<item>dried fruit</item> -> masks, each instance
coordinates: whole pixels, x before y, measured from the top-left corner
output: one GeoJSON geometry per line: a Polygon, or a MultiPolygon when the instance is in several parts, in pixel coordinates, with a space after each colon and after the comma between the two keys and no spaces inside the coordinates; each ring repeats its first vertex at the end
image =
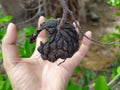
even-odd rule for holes
{"type": "Polygon", "coordinates": [[[64,59],[72,57],[74,53],[78,50],[79,46],[79,36],[77,32],[76,31],[74,26],[67,22],[66,21],[62,28],[58,29],[59,23],[60,25],[60,20],[56,19],[57,20],[54,20],[42,23],[41,25],[35,34],[32,35],[30,43],[31,42],[33,42],[39,33],[44,29],[46,29],[47,30],[49,34],[48,36],[49,40],[48,41],[44,43],[40,42],[40,47],[39,45],[38,50],[41,54],[41,57],[45,60],[50,60],[48,61],[54,62],[58,59],[60,59],[58,58],[64,59]]]}
{"type": "MultiPolygon", "coordinates": [[[[81,29],[77,22],[77,21],[74,16],[72,12],[68,7],[65,0],[59,0],[61,5],[62,5],[63,11],[62,20],[58,19],[51,21],[42,23],[41,25],[35,34],[32,35],[30,39],[30,42],[34,42],[37,36],[42,30],[46,29],[49,33],[47,40],[46,38],[47,42],[44,43],[40,42],[40,47],[39,45],[38,50],[41,54],[41,57],[45,60],[50,60],[48,61],[54,62],[58,59],[60,59],[58,58],[64,59],[63,63],[67,57],[68,58],[72,57],[74,53],[78,50],[79,46],[79,35],[81,33],[81,37],[80,38],[84,36],[85,37],[90,40],[96,43],[103,44],[108,44],[110,45],[115,43],[111,42],[103,42],[97,41],[88,37],[88,36],[84,34],[84,33],[81,29]],[[76,27],[78,28],[79,32],[79,34],[77,33],[74,26],[67,22],[67,18],[68,14],[71,18],[72,22],[74,22],[76,27]]],[[[59,66],[62,62],[58,64],[59,66]]]]}

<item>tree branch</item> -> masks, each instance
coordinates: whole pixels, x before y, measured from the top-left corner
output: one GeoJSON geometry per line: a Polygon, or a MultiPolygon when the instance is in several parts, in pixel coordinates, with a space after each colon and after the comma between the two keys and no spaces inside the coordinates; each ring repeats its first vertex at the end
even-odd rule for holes
{"type": "MultiPolygon", "coordinates": [[[[68,13],[70,15],[73,22],[74,22],[80,33],[78,33],[85,37],[89,40],[99,44],[103,44],[106,45],[104,44],[109,45],[115,45],[115,42],[103,42],[92,39],[85,35],[83,31],[78,24],[77,21],[74,16],[72,12],[68,7],[65,1],[66,0],[59,0],[61,5],[63,9],[63,14],[62,19],[59,26],[57,27],[60,29],[65,25],[63,24],[67,21],[66,20],[68,13]]],[[[81,39],[81,38],[80,37],[80,39],[81,39]]]]}
{"type": "Polygon", "coordinates": [[[58,25],[58,30],[62,29],[66,21],[67,17],[67,15],[69,12],[68,13],[66,2],[63,0],[59,0],[61,5],[62,5],[63,9],[63,13],[61,21],[59,27],[58,25]]]}
{"type": "MultiPolygon", "coordinates": [[[[34,8],[36,9],[37,7],[38,8],[37,13],[31,18],[22,22],[17,23],[16,25],[19,26],[19,25],[27,23],[33,20],[38,17],[41,13],[41,9],[42,5],[39,3],[42,1],[39,0],[38,5],[38,6],[34,8]]],[[[35,10],[33,9],[31,9],[31,10],[35,10]]]]}
{"type": "Polygon", "coordinates": [[[116,82],[120,77],[120,74],[116,75],[114,79],[111,80],[108,84],[108,86],[110,86],[116,82]]]}

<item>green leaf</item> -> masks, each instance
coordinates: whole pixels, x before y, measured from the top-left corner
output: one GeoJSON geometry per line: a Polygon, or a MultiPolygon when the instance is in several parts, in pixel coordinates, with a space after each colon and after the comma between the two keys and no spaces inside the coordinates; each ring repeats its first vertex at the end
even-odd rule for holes
{"type": "Polygon", "coordinates": [[[4,84],[3,90],[12,90],[10,82],[8,78],[7,78],[4,84]]]}
{"type": "Polygon", "coordinates": [[[102,41],[107,42],[112,42],[116,40],[114,39],[120,39],[120,34],[116,33],[110,33],[108,34],[102,38],[102,41]]]}
{"type": "Polygon", "coordinates": [[[35,48],[35,43],[31,44],[30,44],[28,39],[27,39],[23,42],[23,46],[19,49],[21,50],[20,53],[21,53],[23,57],[30,57],[33,52],[35,48]]]}
{"type": "Polygon", "coordinates": [[[3,76],[4,75],[0,74],[0,81],[3,81],[3,76]]]}
{"type": "Polygon", "coordinates": [[[30,44],[27,40],[23,42],[23,48],[20,49],[23,51],[21,51],[23,55],[23,57],[29,57],[30,55],[30,45],[28,44],[30,44]]]}
{"type": "Polygon", "coordinates": [[[0,12],[0,18],[4,17],[3,16],[2,12],[0,12]]]}
{"type": "Polygon", "coordinates": [[[12,18],[12,16],[5,16],[1,18],[0,19],[0,23],[4,23],[10,21],[12,18]]]}
{"type": "Polygon", "coordinates": [[[26,56],[26,52],[22,46],[19,46],[18,48],[20,56],[21,57],[25,57],[26,56]]]}
{"type": "Polygon", "coordinates": [[[0,32],[3,32],[5,30],[5,26],[0,26],[0,32]]]}
{"type": "Polygon", "coordinates": [[[76,83],[71,79],[68,84],[67,90],[84,90],[82,89],[81,88],[78,84],[74,84],[76,83]]]}
{"type": "Polygon", "coordinates": [[[116,24],[115,28],[120,34],[120,26],[118,24],[117,26],[116,24]]]}
{"type": "Polygon", "coordinates": [[[24,58],[26,57],[30,57],[33,52],[35,48],[35,44],[37,43],[34,43],[30,44],[28,38],[26,38],[26,40],[21,44],[23,45],[18,47],[18,48],[20,56],[24,58]]]}
{"type": "Polygon", "coordinates": [[[110,81],[111,80],[117,75],[114,73],[112,73],[110,77],[110,81]]]}
{"type": "Polygon", "coordinates": [[[103,76],[99,76],[95,84],[94,90],[108,90],[108,86],[106,81],[104,77],[103,76]]]}
{"type": "Polygon", "coordinates": [[[26,36],[29,36],[35,32],[35,28],[32,26],[28,26],[30,27],[25,27],[23,30],[26,36]]]}
{"type": "Polygon", "coordinates": [[[109,41],[109,38],[106,36],[105,36],[101,39],[104,43],[105,42],[109,41]]]}
{"type": "Polygon", "coordinates": [[[108,3],[109,4],[113,6],[115,6],[119,8],[120,8],[120,0],[109,0],[108,3]]]}
{"type": "Polygon", "coordinates": [[[120,34],[116,33],[110,33],[109,36],[109,38],[115,38],[120,39],[120,34]]]}
{"type": "Polygon", "coordinates": [[[5,82],[6,81],[0,81],[0,90],[6,90],[4,89],[3,89],[5,82]]]}
{"type": "Polygon", "coordinates": [[[117,73],[120,74],[120,66],[118,67],[117,68],[117,73]]]}
{"type": "Polygon", "coordinates": [[[12,90],[12,88],[8,77],[7,74],[4,74],[4,85],[2,90],[12,90]]]}
{"type": "Polygon", "coordinates": [[[0,50],[0,61],[2,58],[2,52],[0,50]]]}
{"type": "Polygon", "coordinates": [[[115,16],[120,16],[120,12],[115,12],[115,16]]]}
{"type": "Polygon", "coordinates": [[[6,31],[3,26],[2,28],[1,26],[0,31],[0,38],[2,39],[4,36],[6,32],[6,31]]]}
{"type": "Polygon", "coordinates": [[[81,69],[78,65],[75,69],[75,73],[78,74],[81,72],[81,69]]]}
{"type": "Polygon", "coordinates": [[[78,90],[89,90],[89,88],[85,86],[82,86],[81,89],[78,90]]]}
{"type": "Polygon", "coordinates": [[[50,18],[46,18],[46,21],[54,20],[54,18],[52,17],[50,18]]]}
{"type": "Polygon", "coordinates": [[[46,42],[49,42],[50,40],[50,38],[48,37],[46,37],[46,42]]]}

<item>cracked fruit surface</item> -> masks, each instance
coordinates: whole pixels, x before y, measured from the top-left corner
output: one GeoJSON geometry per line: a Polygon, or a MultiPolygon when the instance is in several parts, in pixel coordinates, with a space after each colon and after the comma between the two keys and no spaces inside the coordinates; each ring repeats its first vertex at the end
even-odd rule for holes
{"type": "Polygon", "coordinates": [[[49,34],[48,33],[47,41],[45,43],[41,42],[40,43],[40,47],[39,45],[38,50],[41,54],[41,57],[45,60],[50,60],[48,61],[54,62],[58,59],[60,59],[58,58],[64,59],[72,57],[74,53],[78,50],[79,46],[79,36],[77,32],[76,31],[74,26],[67,22],[65,22],[65,24],[60,28],[58,28],[60,23],[60,20],[56,20],[58,19],[46,22],[43,22],[40,26],[36,33],[32,35],[30,42],[33,42],[38,34],[43,30],[45,29],[47,30],[49,34]]]}

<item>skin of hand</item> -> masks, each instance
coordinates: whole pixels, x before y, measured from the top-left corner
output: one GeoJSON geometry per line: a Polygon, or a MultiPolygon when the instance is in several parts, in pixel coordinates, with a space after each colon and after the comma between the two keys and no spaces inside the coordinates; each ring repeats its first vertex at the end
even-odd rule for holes
{"type": "MultiPolygon", "coordinates": [[[[11,22],[8,26],[6,35],[4,37],[2,41],[2,46],[3,60],[3,64],[10,80],[13,90],[65,90],[67,86],[69,80],[75,68],[80,62],[84,57],[88,50],[90,45],[90,40],[89,40],[84,37],[81,45],[79,49],[72,57],[73,58],[67,58],[65,62],[58,66],[58,64],[62,61],[64,60],[60,59],[53,63],[50,62],[41,58],[40,54],[37,50],[37,48],[40,44],[39,45],[40,41],[45,42],[46,35],[46,31],[44,29],[38,36],[36,42],[36,48],[34,52],[30,58],[20,58],[19,56],[18,49],[16,44],[17,36],[17,31],[16,26],[12,23],[11,22]]],[[[38,27],[43,21],[44,23],[45,19],[42,15],[39,19],[38,23],[38,27]]],[[[86,35],[91,38],[91,32],[87,30],[86,35]]]]}

